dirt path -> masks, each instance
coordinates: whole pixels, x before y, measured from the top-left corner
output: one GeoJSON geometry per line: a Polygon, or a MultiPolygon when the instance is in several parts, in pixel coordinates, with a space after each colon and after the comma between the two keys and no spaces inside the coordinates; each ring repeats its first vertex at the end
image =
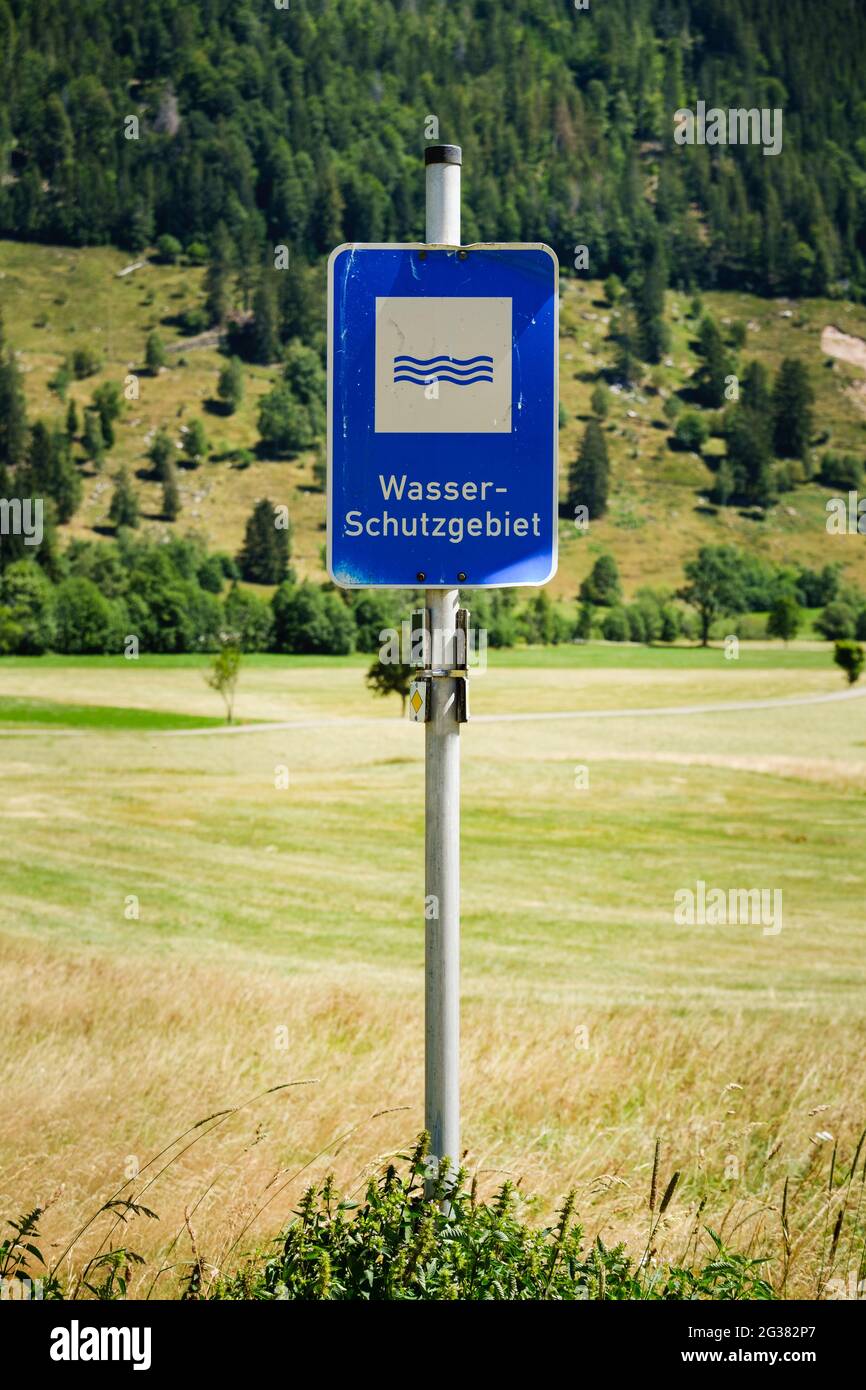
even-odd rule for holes
{"type": "MultiPolygon", "coordinates": [[[[470,721],[474,724],[508,722],[620,719],[686,716],[795,707],[854,700],[866,697],[866,683],[860,688],[818,695],[671,706],[476,715],[470,721]]],[[[145,738],[165,738],[238,735],[336,727],[376,725],[380,727],[392,721],[380,716],[316,718],[173,730],[152,730],[145,733],[145,738]]],[[[65,737],[86,737],[90,730],[78,729],[15,728],[10,726],[0,730],[0,737],[30,737],[34,736],[65,737]]],[[[93,732],[106,733],[101,729],[93,732]]]]}

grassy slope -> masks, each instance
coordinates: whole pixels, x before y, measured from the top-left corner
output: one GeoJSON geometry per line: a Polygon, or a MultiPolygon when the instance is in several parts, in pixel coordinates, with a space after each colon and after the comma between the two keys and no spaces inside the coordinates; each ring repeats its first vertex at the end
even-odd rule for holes
{"type": "MultiPolygon", "coordinates": [[[[162,322],[200,299],[202,270],[151,264],[121,280],[115,275],[130,259],[114,249],[74,250],[1,242],[0,287],[8,335],[19,350],[32,414],[58,418],[63,410],[46,384],[64,354],[84,342],[98,345],[107,355],[102,375],[73,385],[71,394],[81,406],[99,381],[140,370],[140,401],[130,403],[118,430],[118,442],[103,476],[87,475],[84,502],[68,531],[82,536],[106,525],[113,468],[123,462],[134,472],[146,470],[146,434],[162,424],[176,429],[198,415],[204,419],[214,456],[196,471],[180,472],[183,511],[177,527],[200,530],[214,547],[237,551],[251,506],[261,496],[289,503],[293,519],[295,562],[300,573],[322,578],[321,550],[324,539],[324,498],[313,489],[310,456],[290,462],[263,459],[241,469],[224,456],[256,443],[256,404],[276,372],[247,366],[247,395],[241,411],[229,418],[206,411],[223,358],[212,347],[170,355],[171,367],[152,380],[141,370],[146,333],[158,328],[169,345],[179,341],[179,330],[162,322]]],[[[643,583],[678,584],[683,558],[705,541],[732,541],[779,559],[799,558],[816,566],[840,558],[851,576],[866,584],[866,550],[860,537],[828,537],[824,528],[827,491],[813,484],[786,495],[764,522],[747,519],[731,508],[717,511],[701,504],[712,474],[697,457],[670,451],[660,394],[638,393],[638,399],[615,398],[608,423],[613,483],[609,514],[585,536],[561,522],[560,569],[550,591],[570,598],[601,549],[614,552],[630,593],[643,583]]],[[[739,294],[707,294],[704,303],[721,321],[739,319],[754,325],[740,361],[756,356],[774,371],[785,354],[801,355],[813,370],[819,429],[829,432],[833,446],[863,454],[864,397],[851,387],[863,378],[857,370],[824,357],[819,347],[822,328],[829,323],[866,338],[866,308],[819,300],[790,305],[739,294]]],[[[597,283],[577,280],[565,283],[561,346],[561,395],[570,418],[560,436],[562,480],[579,444],[593,384],[612,356],[607,337],[609,312],[597,283]]],[[[673,293],[668,296],[672,367],[659,369],[658,386],[668,391],[681,389],[694,366],[687,298],[673,293]]],[[[138,480],[145,526],[161,534],[159,487],[143,478],[138,480]]]]}

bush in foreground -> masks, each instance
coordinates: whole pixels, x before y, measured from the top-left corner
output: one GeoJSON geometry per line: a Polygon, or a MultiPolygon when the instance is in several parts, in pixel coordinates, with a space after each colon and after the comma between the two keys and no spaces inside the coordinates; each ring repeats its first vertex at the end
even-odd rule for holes
{"type": "Polygon", "coordinates": [[[445,1181],[428,1179],[427,1136],[423,1134],[413,1153],[403,1156],[403,1174],[392,1163],[381,1176],[370,1180],[362,1203],[341,1197],[330,1178],[306,1191],[293,1221],[279,1239],[277,1252],[216,1283],[208,1296],[225,1299],[306,1300],[457,1300],[712,1299],[773,1298],[772,1289],[757,1275],[759,1261],[725,1251],[719,1238],[711,1233],[717,1254],[701,1269],[657,1266],[652,1239],[676,1186],[676,1174],[653,1215],[647,1248],[637,1263],[621,1245],[609,1249],[599,1238],[587,1251],[580,1226],[574,1221],[574,1194],[565,1199],[554,1225],[536,1229],[521,1215],[522,1200],[508,1182],[491,1201],[478,1201],[474,1183],[467,1191],[462,1171],[444,1210],[445,1181]]]}
{"type": "Polygon", "coordinates": [[[843,1297],[862,1288],[866,1257],[863,1220],[866,1130],[862,1130],[849,1167],[834,1143],[828,1173],[815,1172],[815,1189],[799,1201],[803,1187],[786,1176],[779,1194],[760,1193],[752,1215],[776,1214],[767,1227],[762,1220],[743,1246],[743,1219],[724,1237],[730,1206],[716,1229],[701,1219],[708,1197],[687,1199],[687,1212],[678,1211],[681,1172],[674,1172],[665,1186],[661,1172],[662,1140],[657,1138],[646,1206],[646,1234],[633,1245],[586,1242],[569,1193],[552,1224],[540,1227],[528,1219],[535,1206],[509,1182],[485,1201],[460,1170],[449,1190],[428,1153],[428,1136],[422,1133],[413,1151],[375,1169],[360,1200],[339,1195],[333,1176],[308,1188],[276,1240],[244,1250],[241,1242],[271,1201],[308,1168],[306,1163],[274,1192],[271,1181],[228,1246],[223,1242],[215,1263],[200,1246],[190,1220],[204,1196],[185,1210],[184,1227],[147,1260],[126,1244],[134,1222],[159,1220],[151,1205],[153,1187],[182,1153],[259,1098],[209,1115],[163,1147],[89,1216],[66,1243],[56,1241],[51,1264],[42,1257],[39,1224],[49,1202],[6,1224],[6,1238],[0,1237],[0,1280],[9,1298],[34,1296],[52,1300],[148,1298],[285,1301],[666,1300],[785,1300],[793,1267],[807,1257],[812,1269],[798,1272],[818,1299],[843,1297]],[[178,1246],[184,1230],[189,1239],[187,1258],[178,1246]]]}

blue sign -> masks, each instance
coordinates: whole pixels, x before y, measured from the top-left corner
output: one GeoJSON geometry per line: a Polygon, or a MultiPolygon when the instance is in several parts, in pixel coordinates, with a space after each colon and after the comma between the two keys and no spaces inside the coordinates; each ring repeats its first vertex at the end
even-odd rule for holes
{"type": "Polygon", "coordinates": [[[392,245],[341,245],[329,258],[328,409],[328,569],[335,582],[345,587],[476,587],[544,584],[555,574],[557,545],[558,321],[558,264],[554,253],[544,245],[481,245],[458,249],[392,245]]]}

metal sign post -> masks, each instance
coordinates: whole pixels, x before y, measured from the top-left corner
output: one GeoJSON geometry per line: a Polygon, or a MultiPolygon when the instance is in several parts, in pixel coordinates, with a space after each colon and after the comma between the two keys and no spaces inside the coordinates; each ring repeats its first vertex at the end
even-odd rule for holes
{"type": "MultiPolygon", "coordinates": [[[[430,681],[430,716],[425,729],[425,1126],[430,1136],[431,1158],[449,1157],[455,1166],[460,1162],[460,977],[460,753],[456,679],[434,676],[430,681]]],[[[461,245],[461,150],[447,144],[426,149],[426,239],[429,244],[461,245]]],[[[427,589],[426,598],[432,643],[431,666],[451,670],[456,664],[456,636],[459,595],[456,589],[427,589]]]]}
{"type": "Polygon", "coordinates": [[[443,144],[426,149],[426,242],[419,244],[345,244],[330,254],[328,271],[328,570],[336,583],[347,588],[425,588],[424,642],[408,700],[411,717],[425,725],[425,1123],[431,1138],[431,1159],[459,1165],[459,866],[460,724],[467,721],[470,634],[456,585],[491,587],[545,584],[555,572],[557,541],[557,353],[558,263],[551,249],[538,243],[461,245],[461,150],[443,144]]]}

